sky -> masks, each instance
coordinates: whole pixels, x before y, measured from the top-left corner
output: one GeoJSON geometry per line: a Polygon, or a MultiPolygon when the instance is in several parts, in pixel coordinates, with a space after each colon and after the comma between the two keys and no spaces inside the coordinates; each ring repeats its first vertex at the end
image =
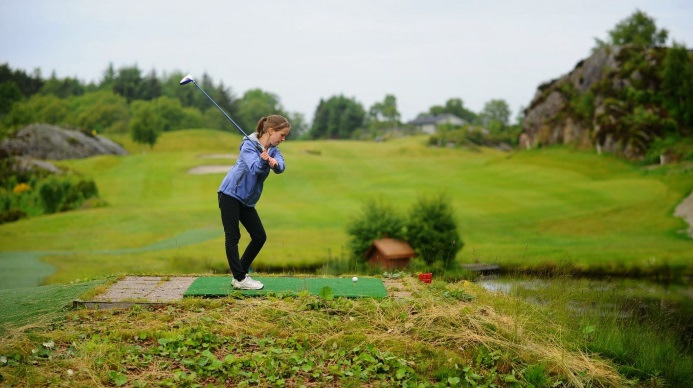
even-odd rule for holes
{"type": "Polygon", "coordinates": [[[360,102],[366,109],[393,93],[403,121],[408,121],[451,98],[461,98],[465,107],[479,113],[490,99],[505,99],[514,116],[530,103],[539,85],[569,72],[582,59],[589,56],[595,38],[606,40],[609,30],[638,9],[655,19],[657,26],[669,30],[669,40],[693,46],[693,0],[527,0],[523,1],[475,0],[351,0],[345,1],[315,0],[219,1],[105,0],[0,0],[0,62],[31,73],[38,67],[45,79],[53,72],[59,77],[75,77],[85,82],[98,82],[110,62],[117,68],[136,65],[145,73],[155,69],[159,75],[179,71],[199,76],[206,71],[216,82],[222,81],[236,97],[255,87],[278,95],[285,111],[302,113],[311,122],[319,101],[340,94],[360,102]]]}

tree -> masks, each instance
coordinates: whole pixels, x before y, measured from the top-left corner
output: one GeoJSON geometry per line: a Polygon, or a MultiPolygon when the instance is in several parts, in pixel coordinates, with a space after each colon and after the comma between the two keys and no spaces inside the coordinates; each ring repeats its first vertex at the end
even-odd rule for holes
{"type": "Polygon", "coordinates": [[[664,102],[664,105],[674,119],[684,128],[693,129],[693,57],[684,45],[681,45],[674,42],[673,47],[668,49],[662,65],[661,75],[662,79],[661,90],[664,102]]]}
{"type": "Polygon", "coordinates": [[[467,123],[472,124],[476,122],[478,118],[477,114],[468,109],[464,107],[462,99],[458,98],[449,98],[443,106],[439,105],[434,105],[429,108],[429,115],[452,114],[464,119],[467,123]]]}
{"type": "Polygon", "coordinates": [[[391,127],[397,128],[400,116],[400,114],[397,109],[396,96],[389,94],[387,94],[382,102],[377,102],[373,104],[369,110],[369,118],[371,122],[371,127],[379,127],[378,122],[384,121],[391,127]]]}
{"type": "Polygon", "coordinates": [[[304,114],[297,112],[290,112],[287,118],[291,124],[291,131],[290,136],[286,139],[288,140],[301,138],[303,135],[307,134],[309,129],[309,125],[306,121],[304,114]]]}
{"type": "Polygon", "coordinates": [[[310,133],[310,137],[314,139],[321,138],[349,138],[354,131],[364,125],[365,113],[363,106],[353,98],[348,98],[341,95],[334,96],[325,101],[321,99],[315,113],[313,122],[310,133]]]}
{"type": "Polygon", "coordinates": [[[53,72],[50,79],[45,82],[41,90],[41,94],[51,94],[61,98],[67,98],[71,96],[78,96],[84,94],[85,88],[83,84],[78,79],[69,77],[62,79],[57,79],[55,72],[53,72]]]}
{"type": "Polygon", "coordinates": [[[246,91],[238,102],[237,123],[249,134],[255,131],[257,123],[261,117],[276,114],[286,116],[282,107],[278,96],[272,93],[257,88],[246,91]]]}
{"type": "Polygon", "coordinates": [[[605,42],[595,37],[596,46],[593,50],[606,46],[613,45],[613,46],[632,45],[642,47],[651,47],[665,44],[669,32],[665,29],[658,29],[653,18],[650,17],[640,10],[636,10],[631,16],[618,23],[613,29],[608,32],[610,38],[605,42]]]}
{"type": "Polygon", "coordinates": [[[446,113],[453,114],[463,119],[468,123],[473,123],[477,121],[477,114],[468,109],[464,107],[462,99],[458,98],[451,98],[446,101],[444,109],[446,113]]]}
{"type": "Polygon", "coordinates": [[[21,91],[14,81],[6,81],[1,83],[0,84],[0,115],[4,115],[10,111],[14,102],[19,101],[23,98],[22,92],[21,91]]]}
{"type": "Polygon", "coordinates": [[[28,99],[20,101],[13,104],[11,110],[4,118],[4,123],[7,128],[13,129],[39,122],[57,125],[63,125],[70,112],[68,102],[53,95],[45,95],[37,94],[28,99]]]}
{"type": "Polygon", "coordinates": [[[447,197],[442,194],[431,197],[420,197],[413,206],[406,224],[406,240],[423,260],[428,264],[439,263],[445,270],[450,264],[454,259],[458,251],[462,249],[463,243],[458,233],[451,206],[447,197]]]}
{"type": "Polygon", "coordinates": [[[113,84],[113,91],[126,98],[129,103],[136,99],[140,99],[142,79],[141,72],[138,67],[136,65],[129,67],[123,67],[119,69],[113,84]]]}
{"type": "Polygon", "coordinates": [[[102,78],[99,84],[99,89],[113,90],[113,86],[115,82],[116,74],[115,70],[113,66],[113,63],[109,63],[108,67],[106,69],[102,74],[102,78]]]}
{"type": "Polygon", "coordinates": [[[139,87],[138,97],[144,100],[152,100],[159,97],[163,94],[161,85],[159,79],[157,78],[156,71],[152,70],[142,81],[141,85],[139,87]]]}
{"type": "Polygon", "coordinates": [[[66,123],[72,126],[91,131],[95,130],[99,132],[109,131],[120,132],[126,131],[129,118],[129,107],[126,100],[123,96],[117,94],[110,90],[100,90],[87,93],[81,96],[76,96],[72,97],[67,100],[70,107],[70,114],[66,119],[66,123]]]}
{"type": "Polygon", "coordinates": [[[161,130],[166,124],[160,115],[156,110],[156,107],[151,102],[139,100],[141,101],[136,101],[132,104],[133,116],[130,122],[130,130],[133,141],[142,144],[148,144],[150,148],[154,146],[161,130]]]}
{"type": "Polygon", "coordinates": [[[12,70],[7,63],[4,64],[0,65],[0,84],[10,81],[14,82],[21,92],[24,97],[29,97],[37,93],[42,88],[44,81],[41,79],[40,72],[37,68],[32,77],[22,70],[12,70]]]}
{"type": "Polygon", "coordinates": [[[502,99],[492,99],[486,103],[481,114],[482,125],[489,129],[492,132],[499,132],[505,129],[509,124],[511,113],[508,104],[502,99]]]}

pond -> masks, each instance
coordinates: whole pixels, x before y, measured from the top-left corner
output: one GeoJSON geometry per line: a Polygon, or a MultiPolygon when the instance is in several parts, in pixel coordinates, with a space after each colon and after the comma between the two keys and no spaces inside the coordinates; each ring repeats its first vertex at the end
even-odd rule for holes
{"type": "Polygon", "coordinates": [[[544,305],[554,309],[561,309],[576,317],[595,317],[594,321],[602,321],[606,319],[620,321],[624,324],[638,323],[670,332],[680,339],[682,345],[689,353],[693,352],[693,286],[689,281],[684,283],[664,283],[638,279],[611,278],[595,279],[576,278],[568,276],[553,278],[542,278],[513,275],[487,275],[479,278],[476,282],[486,290],[518,296],[532,303],[544,305]]]}

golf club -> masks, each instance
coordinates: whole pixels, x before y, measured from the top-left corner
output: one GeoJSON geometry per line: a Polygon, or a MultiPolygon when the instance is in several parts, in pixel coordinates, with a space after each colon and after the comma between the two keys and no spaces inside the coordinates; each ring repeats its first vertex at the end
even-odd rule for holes
{"type": "MultiPolygon", "coordinates": [[[[246,139],[248,139],[248,136],[243,130],[213,99],[196,83],[190,74],[188,74],[180,81],[180,85],[184,85],[191,82],[203,93],[230,122],[234,124],[237,129],[243,134],[246,139]]],[[[263,152],[264,150],[260,144],[254,142],[259,152],[263,152]]]]}

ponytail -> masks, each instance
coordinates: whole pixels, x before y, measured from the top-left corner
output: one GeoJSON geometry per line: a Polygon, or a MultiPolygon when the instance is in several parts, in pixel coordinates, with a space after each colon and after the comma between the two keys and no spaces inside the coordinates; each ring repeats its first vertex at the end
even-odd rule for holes
{"type": "Polygon", "coordinates": [[[259,138],[264,134],[265,130],[265,124],[268,119],[268,117],[262,117],[258,122],[256,127],[257,137],[259,138]]]}
{"type": "Polygon", "coordinates": [[[291,128],[291,125],[288,120],[284,117],[280,115],[273,114],[266,117],[262,117],[258,122],[256,128],[257,135],[259,139],[269,128],[273,128],[276,131],[280,130],[286,127],[291,128]]]}

